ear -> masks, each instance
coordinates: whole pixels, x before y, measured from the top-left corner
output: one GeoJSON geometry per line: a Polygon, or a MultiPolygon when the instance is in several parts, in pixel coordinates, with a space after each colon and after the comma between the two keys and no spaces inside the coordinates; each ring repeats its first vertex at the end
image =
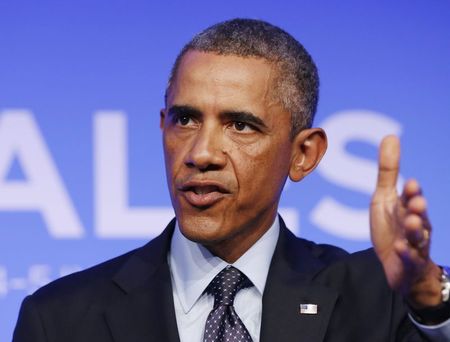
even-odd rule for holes
{"type": "Polygon", "coordinates": [[[326,151],[327,147],[327,138],[325,132],[320,128],[312,128],[310,129],[305,129],[298,133],[293,142],[293,147],[289,174],[290,180],[297,182],[302,179],[316,168],[326,151]]]}
{"type": "Polygon", "coordinates": [[[164,127],[165,117],[165,109],[161,109],[160,112],[160,128],[162,131],[164,127]]]}

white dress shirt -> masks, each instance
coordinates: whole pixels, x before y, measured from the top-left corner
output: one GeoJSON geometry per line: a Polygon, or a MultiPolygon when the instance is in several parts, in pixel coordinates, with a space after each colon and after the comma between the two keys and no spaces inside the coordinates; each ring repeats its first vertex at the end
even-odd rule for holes
{"type": "MultiPolygon", "coordinates": [[[[181,342],[202,342],[205,323],[214,303],[214,296],[202,293],[214,277],[229,264],[220,258],[213,255],[203,246],[187,239],[181,234],[177,223],[172,239],[169,257],[169,264],[171,271],[175,312],[179,335],[181,342]]],[[[262,309],[262,297],[271,261],[279,235],[279,221],[278,217],[266,233],[245,253],[232,265],[244,273],[255,286],[240,290],[236,295],[234,305],[236,312],[248,330],[254,342],[258,342],[260,333],[262,309]]]]}
{"type": "Polygon", "coordinates": [[[417,322],[409,315],[410,318],[417,327],[428,337],[430,341],[437,342],[449,342],[450,340],[450,319],[449,319],[444,322],[440,324],[431,326],[427,325],[422,325],[417,322]]]}
{"type": "MultiPolygon", "coordinates": [[[[168,257],[172,280],[175,312],[180,342],[202,342],[204,329],[207,318],[214,305],[214,296],[202,293],[215,276],[229,264],[220,258],[213,255],[203,246],[189,240],[182,235],[177,224],[172,238],[170,252],[168,257]]],[[[262,310],[262,298],[271,260],[275,249],[279,234],[279,221],[278,216],[267,232],[243,255],[232,265],[241,271],[250,279],[254,286],[240,290],[236,295],[234,305],[236,312],[248,330],[254,342],[259,342],[262,310]]],[[[433,341],[450,341],[450,319],[441,324],[433,326],[427,326],[419,324],[410,316],[413,323],[433,341]]]]}

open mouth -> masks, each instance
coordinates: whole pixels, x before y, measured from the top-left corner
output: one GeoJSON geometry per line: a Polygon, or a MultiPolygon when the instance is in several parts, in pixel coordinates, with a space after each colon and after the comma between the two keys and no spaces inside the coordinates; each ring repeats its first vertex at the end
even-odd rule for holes
{"type": "Polygon", "coordinates": [[[180,188],[187,202],[193,206],[201,208],[209,207],[215,204],[225,197],[229,193],[222,185],[197,182],[188,182],[180,188]]]}
{"type": "Polygon", "coordinates": [[[210,185],[206,185],[208,186],[196,186],[190,187],[186,190],[189,191],[193,191],[195,194],[199,195],[203,195],[214,192],[221,192],[218,186],[210,185]]]}

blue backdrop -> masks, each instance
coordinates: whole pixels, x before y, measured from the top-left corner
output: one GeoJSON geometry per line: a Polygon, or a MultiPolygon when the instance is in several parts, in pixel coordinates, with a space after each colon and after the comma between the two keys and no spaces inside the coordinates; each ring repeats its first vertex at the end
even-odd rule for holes
{"type": "Polygon", "coordinates": [[[172,215],[164,174],[159,118],[168,72],[178,51],[193,34],[215,22],[238,16],[265,19],[286,29],[305,45],[317,62],[321,76],[321,97],[316,124],[325,128],[330,137],[330,149],[321,168],[300,184],[287,184],[282,202],[282,212],[293,230],[305,238],[339,245],[351,251],[369,247],[367,209],[376,174],[376,145],[387,132],[399,134],[403,143],[401,178],[418,177],[429,201],[431,219],[434,225],[432,255],[438,263],[449,264],[450,231],[446,214],[450,207],[445,196],[450,192],[450,115],[450,2],[446,1],[276,1],[174,1],[160,2],[113,0],[41,1],[1,0],[0,8],[0,341],[10,340],[20,303],[24,296],[54,278],[94,264],[143,244],[163,228],[172,215]]]}

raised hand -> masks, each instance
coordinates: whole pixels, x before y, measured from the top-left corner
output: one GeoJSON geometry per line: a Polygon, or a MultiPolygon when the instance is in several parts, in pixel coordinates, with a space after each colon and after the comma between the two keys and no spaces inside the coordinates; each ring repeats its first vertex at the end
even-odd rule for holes
{"type": "Polygon", "coordinates": [[[370,213],[371,239],[376,252],[383,266],[389,285],[395,290],[401,292],[413,307],[418,309],[439,305],[441,301],[440,268],[430,259],[431,226],[427,216],[427,205],[419,184],[416,180],[409,180],[405,184],[401,195],[397,194],[396,185],[399,171],[400,149],[400,142],[396,136],[386,136],[381,143],[379,154],[379,170],[376,188],[372,198],[370,213]]]}

